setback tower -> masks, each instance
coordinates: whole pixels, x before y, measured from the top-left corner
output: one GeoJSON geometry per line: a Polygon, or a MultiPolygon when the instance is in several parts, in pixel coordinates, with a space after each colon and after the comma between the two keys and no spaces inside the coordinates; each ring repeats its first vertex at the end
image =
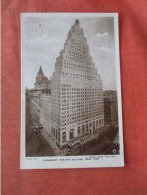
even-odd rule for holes
{"type": "Polygon", "coordinates": [[[79,142],[83,142],[87,139],[91,139],[95,137],[99,131],[99,128],[104,125],[103,93],[102,82],[100,75],[99,75],[92,59],[87,41],[87,39],[84,35],[83,28],[80,27],[80,23],[78,19],[77,19],[69,32],[63,48],[60,52],[59,56],[56,60],[55,66],[55,70],[51,78],[50,89],[51,87],[51,120],[53,121],[53,125],[51,125],[51,133],[55,140],[57,145],[61,148],[67,145],[71,146],[79,142]]]}

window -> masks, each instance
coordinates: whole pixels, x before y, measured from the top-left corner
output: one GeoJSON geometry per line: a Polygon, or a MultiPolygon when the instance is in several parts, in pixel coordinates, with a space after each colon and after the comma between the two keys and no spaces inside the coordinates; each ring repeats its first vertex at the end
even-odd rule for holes
{"type": "Polygon", "coordinates": [[[78,127],[78,135],[80,135],[80,127],[78,127]]]}

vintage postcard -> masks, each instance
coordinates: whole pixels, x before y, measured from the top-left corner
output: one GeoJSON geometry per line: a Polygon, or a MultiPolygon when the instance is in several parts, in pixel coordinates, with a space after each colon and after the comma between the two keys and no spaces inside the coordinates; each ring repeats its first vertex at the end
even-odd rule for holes
{"type": "Polygon", "coordinates": [[[22,13],[21,16],[21,144],[20,167],[22,169],[72,168],[105,167],[124,167],[123,141],[122,118],[121,91],[119,53],[118,21],[118,13],[22,13]]]}

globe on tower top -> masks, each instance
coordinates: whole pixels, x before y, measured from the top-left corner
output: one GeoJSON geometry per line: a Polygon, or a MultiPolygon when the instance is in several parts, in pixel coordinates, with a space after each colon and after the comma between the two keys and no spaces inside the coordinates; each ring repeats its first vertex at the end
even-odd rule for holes
{"type": "Polygon", "coordinates": [[[79,24],[80,23],[78,19],[77,18],[75,22],[78,26],[79,24]]]}

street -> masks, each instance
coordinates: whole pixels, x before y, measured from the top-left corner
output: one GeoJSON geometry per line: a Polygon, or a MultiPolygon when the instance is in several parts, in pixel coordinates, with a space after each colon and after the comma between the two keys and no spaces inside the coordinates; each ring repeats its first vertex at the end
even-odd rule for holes
{"type": "Polygon", "coordinates": [[[27,135],[26,140],[26,156],[29,157],[48,156],[55,156],[54,152],[51,147],[46,141],[43,137],[40,132],[35,132],[33,128],[33,123],[30,119],[30,123],[27,129],[26,129],[28,137],[27,135]]]}
{"type": "Polygon", "coordinates": [[[29,157],[47,156],[55,156],[54,152],[51,147],[46,141],[43,137],[40,132],[35,132],[34,125],[37,125],[38,123],[38,118],[34,116],[32,117],[30,113],[30,98],[28,97],[26,97],[26,156],[29,157]]]}
{"type": "Polygon", "coordinates": [[[119,146],[118,144],[114,144],[113,141],[115,138],[118,132],[118,128],[111,126],[110,127],[104,130],[100,133],[99,137],[86,143],[82,145],[77,146],[76,149],[73,148],[69,150],[68,155],[72,156],[81,155],[114,155],[119,154],[119,146]]]}

